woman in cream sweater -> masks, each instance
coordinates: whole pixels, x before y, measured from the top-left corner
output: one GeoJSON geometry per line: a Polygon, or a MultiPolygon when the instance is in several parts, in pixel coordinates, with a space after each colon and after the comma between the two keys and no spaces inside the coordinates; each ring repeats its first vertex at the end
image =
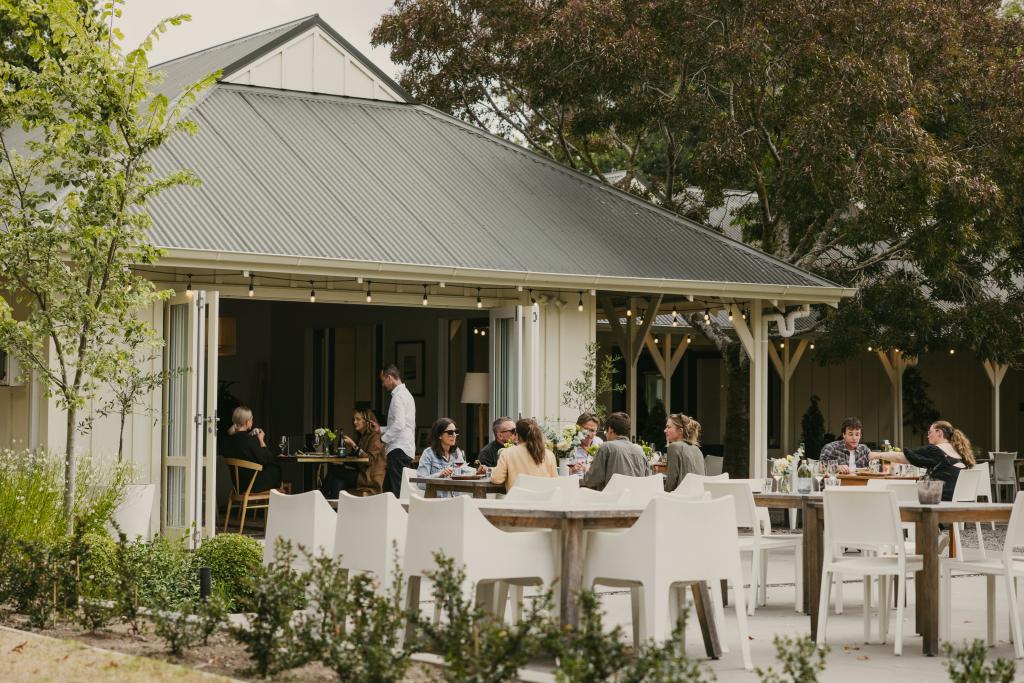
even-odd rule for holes
{"type": "Polygon", "coordinates": [[[517,445],[502,449],[499,453],[497,464],[491,474],[491,482],[505,485],[506,491],[511,489],[520,475],[528,475],[546,477],[557,477],[556,460],[554,454],[546,448],[543,434],[533,419],[520,419],[516,424],[516,430],[519,441],[517,445]]]}

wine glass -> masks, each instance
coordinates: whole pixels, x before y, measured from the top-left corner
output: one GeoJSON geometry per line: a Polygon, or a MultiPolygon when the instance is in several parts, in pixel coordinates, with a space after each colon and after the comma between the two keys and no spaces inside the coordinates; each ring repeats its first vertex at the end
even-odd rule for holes
{"type": "Polygon", "coordinates": [[[828,464],[819,460],[815,465],[813,475],[817,485],[815,490],[821,491],[823,478],[826,476],[828,469],[828,464]]]}
{"type": "Polygon", "coordinates": [[[453,474],[457,475],[460,474],[462,469],[465,464],[465,460],[464,455],[461,450],[457,450],[454,457],[453,468],[453,474]]]}
{"type": "Polygon", "coordinates": [[[287,436],[281,436],[279,444],[280,453],[283,455],[289,455],[289,441],[287,436]]]}

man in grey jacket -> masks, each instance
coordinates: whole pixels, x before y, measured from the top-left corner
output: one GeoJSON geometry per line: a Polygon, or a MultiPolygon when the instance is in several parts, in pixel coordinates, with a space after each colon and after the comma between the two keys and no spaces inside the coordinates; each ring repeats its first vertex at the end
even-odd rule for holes
{"type": "Polygon", "coordinates": [[[613,475],[617,473],[635,477],[651,476],[651,468],[641,446],[630,442],[628,437],[631,423],[629,415],[623,412],[616,412],[608,416],[605,427],[608,439],[599,448],[594,457],[593,462],[581,481],[582,486],[602,491],[613,475]]]}

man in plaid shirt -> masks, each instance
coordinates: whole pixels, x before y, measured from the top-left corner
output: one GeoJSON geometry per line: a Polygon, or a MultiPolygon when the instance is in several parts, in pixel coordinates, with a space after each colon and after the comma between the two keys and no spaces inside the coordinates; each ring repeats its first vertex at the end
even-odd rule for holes
{"type": "Polygon", "coordinates": [[[843,421],[841,429],[841,439],[824,445],[820,453],[820,462],[831,464],[837,464],[841,473],[849,473],[849,455],[854,454],[857,468],[868,467],[870,451],[869,447],[860,443],[862,430],[862,424],[860,420],[854,417],[848,417],[843,421]]]}

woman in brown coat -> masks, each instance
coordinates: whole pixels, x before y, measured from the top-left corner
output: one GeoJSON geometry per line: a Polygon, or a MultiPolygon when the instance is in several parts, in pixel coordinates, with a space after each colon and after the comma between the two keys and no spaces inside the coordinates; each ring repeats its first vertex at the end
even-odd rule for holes
{"type": "Polygon", "coordinates": [[[383,444],[380,437],[380,427],[376,417],[372,410],[367,408],[357,408],[353,415],[353,427],[359,438],[358,443],[348,436],[344,436],[344,445],[355,456],[368,458],[369,462],[361,468],[357,478],[355,488],[350,492],[354,495],[363,496],[381,494],[386,470],[386,460],[383,444]]]}

